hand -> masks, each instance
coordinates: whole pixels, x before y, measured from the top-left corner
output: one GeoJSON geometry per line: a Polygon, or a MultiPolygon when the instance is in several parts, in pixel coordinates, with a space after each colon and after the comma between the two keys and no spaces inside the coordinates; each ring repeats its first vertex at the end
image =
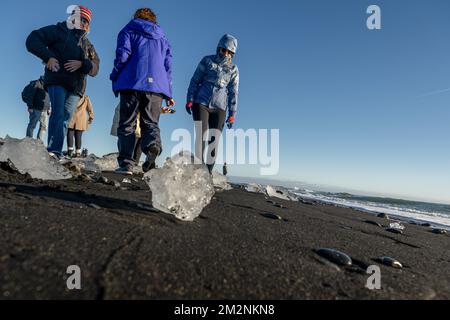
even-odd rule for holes
{"type": "Polygon", "coordinates": [[[171,108],[175,106],[175,100],[173,99],[167,99],[166,102],[166,106],[169,108],[171,108]]]}
{"type": "Polygon", "coordinates": [[[186,105],[186,110],[189,115],[192,115],[192,110],[193,104],[192,102],[188,102],[186,105]]]}
{"type": "Polygon", "coordinates": [[[74,72],[78,70],[82,67],[82,62],[77,60],[69,60],[64,66],[66,70],[73,73],[74,72]]]}
{"type": "Polygon", "coordinates": [[[232,116],[230,116],[227,121],[227,123],[228,129],[232,129],[235,122],[235,118],[232,116]]]}
{"type": "Polygon", "coordinates": [[[28,112],[31,114],[33,111],[31,108],[28,108],[28,112]]]}
{"type": "Polygon", "coordinates": [[[53,72],[58,72],[60,68],[58,60],[54,58],[50,58],[48,61],[46,66],[47,68],[48,69],[53,72]]]}
{"type": "Polygon", "coordinates": [[[47,110],[47,115],[51,115],[51,110],[52,112],[51,108],[47,110]]]}
{"type": "Polygon", "coordinates": [[[95,120],[92,118],[91,117],[88,121],[88,123],[90,126],[93,122],[95,120]]]}

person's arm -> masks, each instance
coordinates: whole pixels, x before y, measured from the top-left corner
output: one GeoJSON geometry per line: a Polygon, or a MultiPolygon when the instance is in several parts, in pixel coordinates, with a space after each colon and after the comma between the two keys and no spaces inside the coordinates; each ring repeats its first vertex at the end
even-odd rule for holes
{"type": "Polygon", "coordinates": [[[87,54],[88,58],[82,60],[82,65],[80,69],[80,73],[86,74],[92,77],[98,76],[100,64],[100,59],[96,51],[94,46],[88,41],[87,50],[87,54]]]}
{"type": "Polygon", "coordinates": [[[236,69],[232,76],[227,88],[228,90],[228,108],[229,118],[233,118],[233,121],[237,111],[238,97],[239,87],[239,83],[240,77],[238,68],[236,66],[236,69]]]}
{"type": "Polygon", "coordinates": [[[194,101],[194,100],[203,81],[204,75],[205,77],[206,65],[205,67],[206,58],[203,58],[199,64],[190,82],[187,95],[187,103],[191,105],[194,101]]]}
{"type": "Polygon", "coordinates": [[[34,31],[27,37],[26,42],[26,47],[28,51],[41,59],[44,63],[48,62],[50,58],[56,58],[56,56],[48,47],[57,42],[58,38],[57,34],[58,34],[57,26],[48,26],[34,31]]]}
{"type": "MultiPolygon", "coordinates": [[[[170,92],[174,92],[171,90],[173,90],[172,86],[173,84],[172,71],[172,58],[173,60],[172,49],[171,45],[168,40],[167,43],[167,48],[166,55],[164,63],[165,68],[169,84],[170,88],[170,92]]],[[[168,97],[171,99],[174,97],[168,97]]]]}
{"type": "Polygon", "coordinates": [[[132,53],[131,45],[131,41],[130,34],[127,32],[122,30],[118,36],[116,53],[116,57],[114,63],[114,68],[110,76],[110,80],[115,81],[118,77],[130,58],[132,53]]]}

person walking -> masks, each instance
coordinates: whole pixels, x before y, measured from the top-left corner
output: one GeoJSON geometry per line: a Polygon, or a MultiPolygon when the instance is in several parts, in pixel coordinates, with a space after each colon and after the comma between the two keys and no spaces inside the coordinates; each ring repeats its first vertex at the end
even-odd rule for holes
{"type": "Polygon", "coordinates": [[[42,60],[46,66],[44,81],[51,100],[52,110],[50,117],[48,131],[48,150],[50,154],[60,159],[69,122],[76,108],[81,97],[85,94],[87,83],[87,76],[95,77],[99,71],[100,60],[93,45],[87,38],[90,28],[92,13],[89,9],[83,6],[76,6],[68,20],[55,25],[47,26],[31,32],[26,41],[27,50],[42,60]]]}
{"type": "Polygon", "coordinates": [[[73,115],[71,120],[68,126],[67,143],[68,150],[67,153],[68,157],[82,157],[82,138],[83,132],[87,131],[94,120],[94,110],[89,96],[85,95],[80,100],[76,110],[73,115]],[[76,149],[75,151],[73,142],[75,138],[75,145],[76,149]]]}
{"type": "Polygon", "coordinates": [[[44,140],[48,125],[48,118],[51,110],[50,99],[48,94],[45,89],[44,84],[44,80],[42,76],[38,80],[32,81],[25,87],[22,93],[22,97],[23,101],[27,104],[29,116],[29,121],[26,132],[26,136],[33,139],[33,134],[36,127],[39,122],[39,128],[38,132],[37,137],[40,141],[44,141],[44,140]]]}
{"type": "Polygon", "coordinates": [[[157,23],[157,16],[150,8],[143,8],[136,11],[134,18],[119,32],[114,68],[110,76],[113,86],[113,90],[116,96],[120,96],[120,117],[118,130],[119,148],[118,162],[119,166],[118,173],[132,175],[132,169],[136,162],[133,156],[136,143],[136,137],[137,117],[139,112],[142,139],[141,148],[147,159],[143,166],[144,173],[154,168],[156,159],[162,153],[162,144],[160,134],[159,122],[161,111],[162,101],[165,100],[167,107],[171,108],[176,104],[172,96],[172,51],[170,43],[161,27],[157,23]]]}
{"type": "Polygon", "coordinates": [[[196,157],[204,161],[204,152],[206,147],[203,141],[206,134],[210,134],[208,149],[208,155],[206,163],[211,174],[215,165],[217,141],[222,133],[225,123],[226,113],[228,110],[228,117],[226,121],[230,130],[234,126],[237,110],[239,83],[239,71],[237,66],[233,62],[233,58],[236,53],[238,45],[237,39],[231,35],[225,34],[221,39],[217,48],[216,54],[204,57],[198,66],[192,78],[188,89],[187,98],[186,110],[188,114],[193,116],[194,121],[201,123],[201,132],[197,132],[196,147],[196,157]]]}

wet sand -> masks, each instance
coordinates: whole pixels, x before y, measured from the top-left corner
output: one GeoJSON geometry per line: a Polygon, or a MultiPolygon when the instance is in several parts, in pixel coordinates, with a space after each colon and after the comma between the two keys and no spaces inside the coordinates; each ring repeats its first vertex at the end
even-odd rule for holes
{"type": "MultiPolygon", "coordinates": [[[[121,183],[121,187],[73,179],[66,181],[50,182],[38,181],[0,169],[0,299],[358,299],[450,299],[450,238],[448,234],[440,235],[432,233],[431,228],[406,224],[405,234],[399,235],[387,232],[384,228],[364,222],[370,220],[387,226],[390,221],[353,210],[316,203],[292,202],[272,199],[287,208],[280,208],[267,201],[264,195],[249,193],[240,189],[217,193],[211,203],[197,220],[191,223],[181,222],[166,214],[151,211],[151,195],[146,184],[137,179],[131,184],[121,183]],[[336,268],[317,256],[314,250],[322,247],[338,249],[353,258],[353,266],[336,268]],[[82,291],[69,291],[66,287],[66,270],[69,265],[79,265],[82,273],[82,291]],[[381,267],[381,290],[370,290],[365,287],[367,279],[366,268],[374,263],[381,267]],[[382,256],[390,256],[400,261],[405,268],[397,269],[379,264],[373,260],[382,256]],[[283,220],[271,219],[271,214],[279,215],[283,220]]],[[[103,173],[109,180],[122,181],[124,177],[109,173],[103,173]]]]}

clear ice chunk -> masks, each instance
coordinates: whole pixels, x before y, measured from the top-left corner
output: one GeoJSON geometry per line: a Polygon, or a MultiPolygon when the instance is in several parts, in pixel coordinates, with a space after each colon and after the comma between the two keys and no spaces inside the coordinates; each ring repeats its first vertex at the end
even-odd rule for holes
{"type": "Polygon", "coordinates": [[[397,222],[394,223],[390,223],[389,228],[392,229],[403,231],[405,228],[406,227],[397,222]]]}
{"type": "Polygon", "coordinates": [[[213,171],[213,183],[215,188],[222,190],[229,190],[233,189],[229,183],[227,177],[217,171],[213,171]]]}
{"type": "Polygon", "coordinates": [[[265,193],[265,192],[262,186],[258,184],[253,183],[249,183],[251,184],[246,185],[245,190],[252,193],[265,193]]]}
{"type": "Polygon", "coordinates": [[[276,187],[268,185],[266,188],[266,192],[267,196],[271,197],[275,197],[281,199],[289,201],[297,201],[298,199],[296,196],[292,195],[290,191],[284,188],[280,187],[276,187]]]}
{"type": "Polygon", "coordinates": [[[118,167],[118,158],[119,154],[117,153],[112,153],[110,154],[105,155],[101,158],[97,158],[94,162],[94,164],[98,166],[101,172],[102,171],[113,171],[117,169],[118,167]]]}
{"type": "Polygon", "coordinates": [[[118,160],[117,162],[118,153],[113,153],[102,156],[102,158],[97,157],[96,155],[92,154],[85,158],[75,158],[71,159],[71,162],[78,165],[82,169],[87,171],[92,172],[98,173],[106,171],[114,171],[118,166],[118,160]]]}
{"type": "Polygon", "coordinates": [[[56,160],[50,157],[45,146],[43,145],[41,141],[27,138],[21,140],[12,138],[7,136],[0,147],[0,162],[6,162],[9,160],[18,170],[22,174],[28,173],[32,178],[46,180],[60,180],[73,178],[72,177],[71,173],[56,160]]]}
{"type": "Polygon", "coordinates": [[[215,193],[214,188],[213,181],[205,165],[194,164],[194,157],[191,153],[183,152],[166,161],[163,168],[153,170],[145,174],[144,180],[149,186],[152,193],[153,206],[160,211],[173,215],[177,218],[184,221],[193,221],[200,215],[203,210],[210,202],[215,193]]]}

